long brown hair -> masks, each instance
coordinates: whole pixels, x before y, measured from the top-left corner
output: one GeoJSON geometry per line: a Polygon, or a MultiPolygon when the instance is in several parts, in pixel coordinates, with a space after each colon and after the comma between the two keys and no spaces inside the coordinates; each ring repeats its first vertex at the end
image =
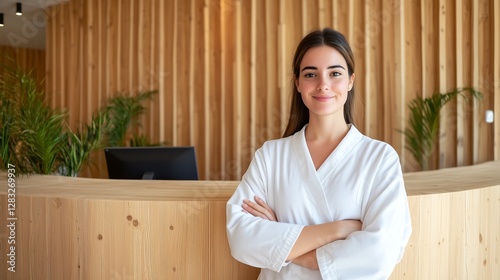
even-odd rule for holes
{"type": "MultiPolygon", "coordinates": [[[[306,52],[313,47],[324,46],[329,46],[334,48],[340,52],[346,61],[348,69],[348,74],[350,78],[354,72],[354,57],[348,41],[346,39],[341,33],[330,28],[326,28],[322,30],[316,30],[306,35],[298,45],[293,60],[293,70],[294,76],[292,80],[292,96],[289,119],[283,137],[286,137],[292,135],[301,129],[306,124],[309,122],[309,111],[303,102],[301,95],[296,88],[294,80],[298,78],[300,73],[300,64],[306,52]]],[[[352,110],[355,90],[353,86],[348,95],[344,108],[344,117],[347,124],[353,124],[352,110]]]]}

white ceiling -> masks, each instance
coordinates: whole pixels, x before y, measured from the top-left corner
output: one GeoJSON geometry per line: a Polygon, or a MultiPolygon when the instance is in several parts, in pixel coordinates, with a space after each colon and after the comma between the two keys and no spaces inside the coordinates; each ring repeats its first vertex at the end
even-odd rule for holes
{"type": "Polygon", "coordinates": [[[69,0],[0,0],[0,13],[4,13],[4,26],[0,28],[0,45],[5,45],[15,47],[39,49],[45,49],[45,28],[47,17],[45,9],[50,6],[59,4],[69,0]],[[15,13],[16,9],[16,2],[21,2],[23,15],[18,17],[15,13]]]}

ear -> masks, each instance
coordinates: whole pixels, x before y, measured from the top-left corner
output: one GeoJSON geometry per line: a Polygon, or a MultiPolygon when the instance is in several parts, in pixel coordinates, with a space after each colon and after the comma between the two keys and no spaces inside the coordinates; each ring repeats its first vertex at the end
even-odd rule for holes
{"type": "Polygon", "coordinates": [[[348,86],[349,91],[353,88],[355,76],[355,74],[353,73],[350,78],[349,81],[349,88],[348,86]]]}
{"type": "Polygon", "coordinates": [[[296,88],[299,93],[300,93],[299,88],[299,78],[298,80],[297,76],[294,75],[294,83],[296,88]]]}

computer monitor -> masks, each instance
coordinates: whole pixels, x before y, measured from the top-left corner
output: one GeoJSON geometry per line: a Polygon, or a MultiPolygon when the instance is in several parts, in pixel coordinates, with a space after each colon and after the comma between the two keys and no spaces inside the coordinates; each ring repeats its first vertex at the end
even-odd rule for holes
{"type": "Polygon", "coordinates": [[[159,146],[155,147],[108,147],[104,149],[109,179],[139,179],[162,180],[198,180],[197,164],[194,147],[190,146],[186,147],[174,147],[159,146]]]}

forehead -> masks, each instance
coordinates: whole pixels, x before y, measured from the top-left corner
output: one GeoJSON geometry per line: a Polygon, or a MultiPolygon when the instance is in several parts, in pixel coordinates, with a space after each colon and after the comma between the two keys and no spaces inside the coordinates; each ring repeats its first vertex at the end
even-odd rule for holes
{"type": "Polygon", "coordinates": [[[305,66],[324,66],[326,67],[334,65],[341,65],[347,68],[347,64],[345,59],[340,52],[336,49],[332,47],[322,45],[324,46],[320,46],[311,48],[305,53],[300,65],[301,65],[301,69],[305,66]]]}

